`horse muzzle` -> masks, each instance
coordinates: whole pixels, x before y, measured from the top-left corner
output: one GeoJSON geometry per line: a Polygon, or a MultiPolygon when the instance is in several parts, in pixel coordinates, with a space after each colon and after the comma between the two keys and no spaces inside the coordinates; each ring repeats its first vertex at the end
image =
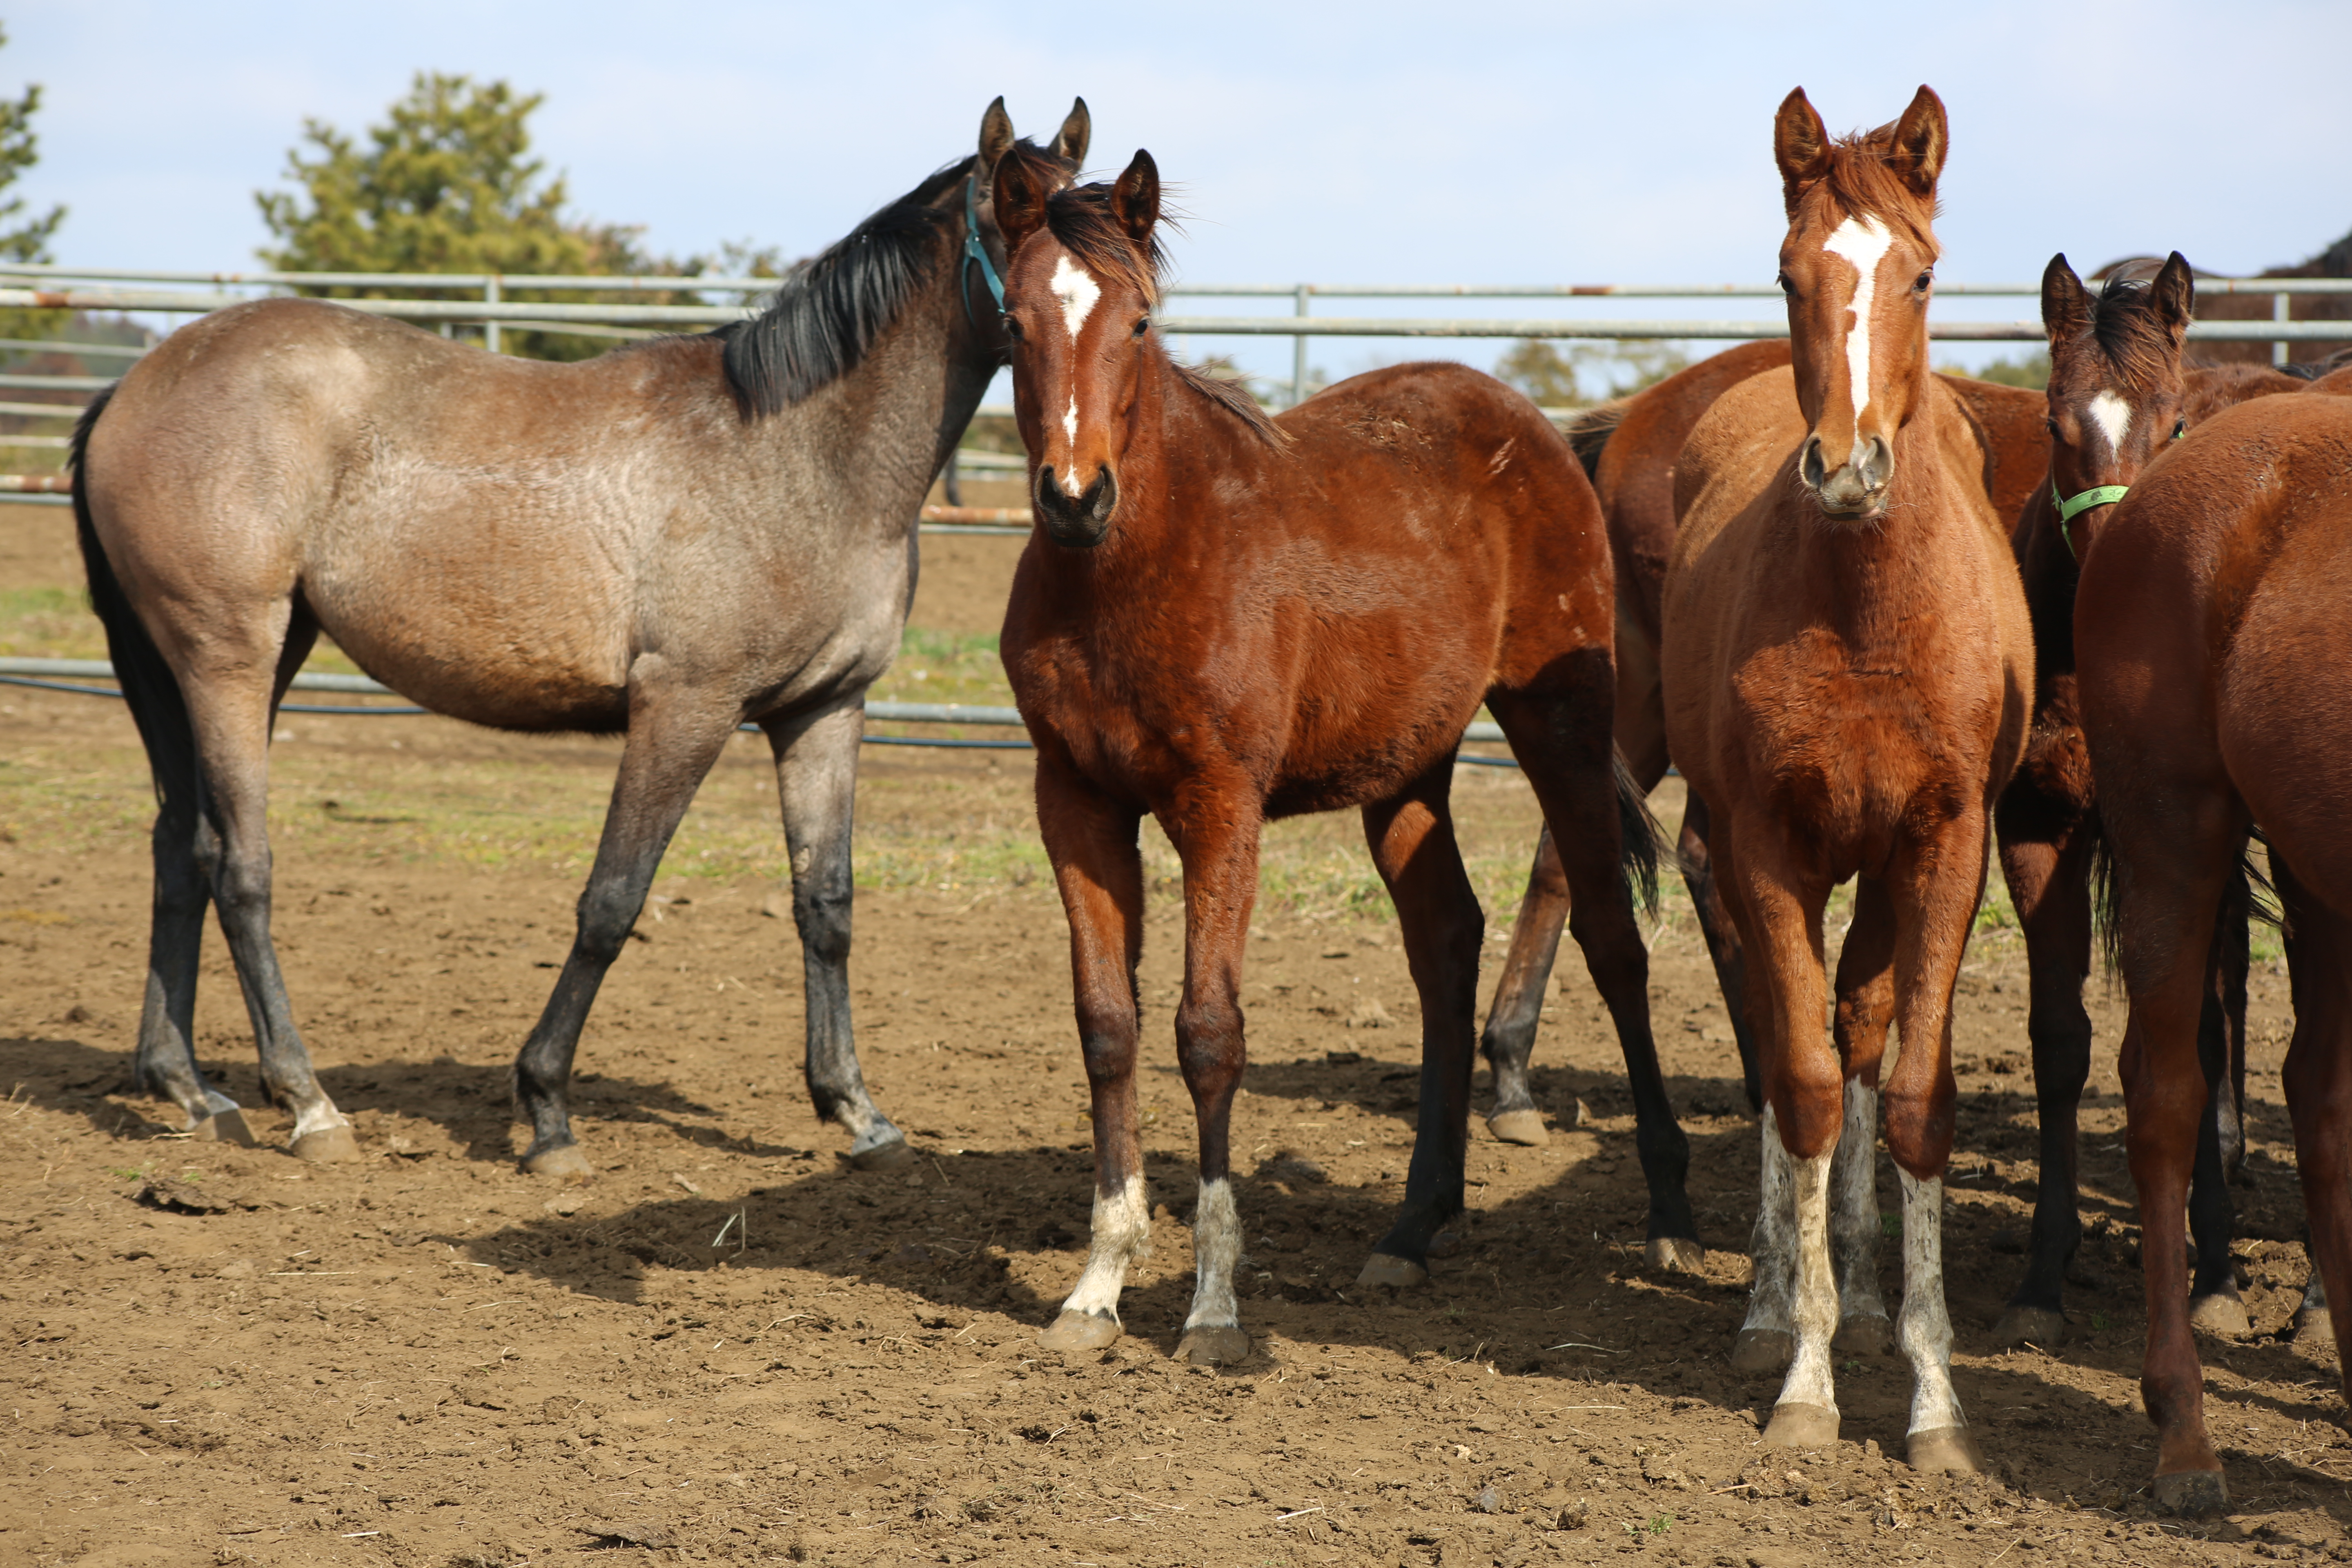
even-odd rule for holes
{"type": "Polygon", "coordinates": [[[1079,495],[1071,496],[1061,483],[1053,466],[1040,467],[1033,487],[1032,503],[1035,517],[1055,542],[1073,548],[1093,548],[1106,539],[1118,500],[1118,483],[1108,465],[1100,466],[1093,481],[1079,495]]]}
{"type": "Polygon", "coordinates": [[[1827,516],[1843,520],[1871,520],[1881,516],[1895,467],[1891,449],[1885,440],[1874,435],[1856,443],[1846,461],[1833,470],[1827,469],[1819,436],[1808,437],[1801,455],[1800,478],[1827,516]]]}

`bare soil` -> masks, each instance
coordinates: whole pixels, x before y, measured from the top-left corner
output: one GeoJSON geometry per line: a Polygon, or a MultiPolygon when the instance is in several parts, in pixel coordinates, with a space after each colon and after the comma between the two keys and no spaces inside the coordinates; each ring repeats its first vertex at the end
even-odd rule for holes
{"type": "MultiPolygon", "coordinates": [[[[2112,1058],[2120,1010],[2094,984],[2102,1055],[2086,1118],[2087,1243],[2064,1345],[1995,1353],[1987,1332],[2018,1273],[2034,1155],[2021,944],[1996,923],[1970,951],[1956,1032],[1963,1094],[1947,1247],[1960,1386],[1995,1472],[1970,1480],[1917,1478],[1901,1461],[1909,1377],[1895,1358],[1843,1365],[1843,1440],[1801,1455],[1756,1446],[1776,1383],[1731,1374],[1725,1357],[1743,1310],[1757,1156],[1722,1007],[1677,888],[1654,955],[1653,1000],[1710,1255],[1701,1276],[1643,1267],[1643,1194],[1615,1042],[1572,952],[1537,1050],[1549,1147],[1474,1142],[1464,1246],[1414,1294],[1360,1294],[1355,1272],[1399,1198],[1413,1116],[1418,1014],[1392,928],[1363,897],[1351,822],[1286,825],[1271,836],[1247,986],[1253,1063],[1236,1118],[1250,1361],[1213,1372],[1169,1360],[1189,1296],[1192,1122],[1168,1028],[1181,953],[1170,859],[1160,850],[1143,985],[1150,1068],[1143,1096],[1159,1250],[1126,1292],[1127,1338],[1106,1353],[1065,1361],[1034,1346],[1084,1257],[1091,1159],[1059,910],[1034,852],[1021,754],[868,750],[854,984],[867,1075],[921,1152],[910,1172],[856,1173],[801,1089],[799,956],[773,897],[782,858],[755,743],[714,776],[588,1026],[578,1122],[598,1178],[572,1187],[518,1175],[505,1075],[559,963],[616,749],[610,742],[506,738],[435,720],[291,717],[277,756],[278,938],[299,1019],[366,1157],[341,1168],[176,1138],[169,1109],[128,1090],[146,938],[145,774],[126,715],[109,701],[0,689],[0,1563],[501,1564],[673,1560],[1118,1564],[1661,1563],[1810,1565],[1829,1558],[1978,1563],[2347,1559],[2352,1466],[2332,1344],[2281,1339],[2307,1268],[2278,1066],[2290,1024],[2284,976],[2255,975],[2252,1134],[2238,1248],[2255,1337],[2202,1345],[2234,1511],[2188,1524],[2150,1510],[2151,1434],[2135,1395],[2144,1316],[2112,1058]]],[[[1536,812],[1515,775],[1465,767],[1457,796],[1499,956],[1536,812]]],[[[947,634],[991,631],[1018,541],[929,541],[918,622],[947,634]]],[[[248,1107],[261,1100],[236,984],[213,944],[198,1017],[205,1064],[248,1107]]],[[[62,511],[0,508],[0,589],[77,584],[62,511]]]]}

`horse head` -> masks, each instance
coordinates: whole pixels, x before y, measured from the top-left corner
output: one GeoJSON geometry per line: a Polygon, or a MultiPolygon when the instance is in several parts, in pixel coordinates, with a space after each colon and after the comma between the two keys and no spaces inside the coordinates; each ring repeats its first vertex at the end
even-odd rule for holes
{"type": "Polygon", "coordinates": [[[1049,193],[1023,161],[998,165],[995,207],[1013,256],[1006,274],[1005,328],[1011,340],[1017,421],[1033,463],[1032,506],[1051,539],[1064,545],[1091,548],[1107,537],[1119,500],[1118,471],[1138,400],[1149,374],[1165,361],[1150,332],[1161,258],[1154,232],[1160,217],[1160,184],[1151,155],[1140,150],[1117,181],[1049,193]]]}
{"type": "Polygon", "coordinates": [[[2177,250],[2159,267],[2151,261],[2126,264],[2111,273],[2095,300],[2062,254],[2051,259],[2042,284],[2042,316],[2049,338],[2051,370],[2047,394],[2052,498],[2071,548],[2080,515],[2120,500],[2146,465],[2184,432],[2182,345],[2195,301],[2192,269],[2177,250]]]}
{"type": "Polygon", "coordinates": [[[1932,230],[1937,183],[1948,144],[1945,110],[1936,94],[1923,85],[1897,123],[1833,142],[1801,88],[1790,93],[1776,115],[1775,148],[1790,227],[1780,251],[1779,281],[1787,296],[1797,395],[1811,429],[1800,456],[1800,477],[1826,517],[1872,522],[1883,516],[1895,469],[1894,437],[1923,403],[1928,372],[1927,314],[1937,251],[1932,230]]]}

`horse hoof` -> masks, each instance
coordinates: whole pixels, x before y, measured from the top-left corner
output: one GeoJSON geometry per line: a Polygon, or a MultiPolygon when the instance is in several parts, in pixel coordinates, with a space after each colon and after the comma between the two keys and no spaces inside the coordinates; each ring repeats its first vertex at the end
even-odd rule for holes
{"type": "Polygon", "coordinates": [[[1951,1426],[1912,1432],[1907,1438],[1907,1459],[1912,1468],[1924,1473],[1979,1474],[1985,1470],[1983,1457],[1969,1430],[1964,1426],[1951,1426]]]}
{"type": "Polygon", "coordinates": [[[2173,1514],[2195,1517],[2225,1511],[2229,1500],[2223,1474],[2217,1470],[2193,1470],[2157,1476],[2154,1486],[2157,1504],[2173,1514]]]}
{"type": "Polygon", "coordinates": [[[186,1131],[191,1141],[226,1142],[244,1147],[257,1147],[258,1142],[247,1122],[241,1109],[232,1108],[208,1116],[194,1122],[186,1131]]]}
{"type": "Polygon", "coordinates": [[[1245,1360],[1251,1352],[1249,1336],[1237,1326],[1202,1325],[1185,1331],[1174,1353],[1174,1360],[1202,1365],[1231,1365],[1245,1360]]]}
{"type": "Polygon", "coordinates": [[[2290,1341],[2299,1341],[2306,1334],[2316,1336],[2330,1332],[2332,1328],[2329,1312],[2323,1309],[2299,1308],[2290,1321],[2282,1337],[2290,1341]]]}
{"type": "Polygon", "coordinates": [[[315,1163],[333,1163],[355,1162],[362,1158],[354,1135],[348,1125],[335,1125],[299,1136],[291,1144],[291,1152],[299,1159],[315,1163]]]}
{"type": "Polygon", "coordinates": [[[1705,1247],[1696,1240],[1685,1237],[1651,1238],[1645,1245],[1645,1261],[1649,1267],[1675,1272],[1697,1273],[1704,1271],[1705,1247]]]}
{"type": "Polygon", "coordinates": [[[853,1167],[862,1172],[885,1173],[896,1170],[911,1163],[914,1158],[914,1151],[903,1137],[896,1137],[862,1151],[853,1150],[848,1158],[853,1167]]]}
{"type": "Polygon", "coordinates": [[[2006,1349],[2029,1346],[2047,1350],[2056,1348],[2065,1338],[2065,1323],[2062,1312],[2053,1308],[2013,1305],[2006,1310],[1993,1330],[1993,1339],[1997,1347],[2006,1349]]]}
{"type": "Polygon", "coordinates": [[[567,1143],[548,1148],[529,1155],[520,1163],[524,1173],[548,1176],[567,1180],[583,1180],[595,1175],[595,1169],[577,1145],[567,1143]]]}
{"type": "Polygon", "coordinates": [[[1729,1360],[1734,1372],[1752,1375],[1775,1374],[1784,1372],[1793,1358],[1794,1336],[1788,1331],[1743,1328],[1738,1334],[1729,1360]]]}
{"type": "Polygon", "coordinates": [[[2242,1338],[2252,1334],[2252,1324],[2242,1300],[2232,1292],[2218,1292],[2192,1299],[2188,1319],[2193,1330],[2218,1337],[2242,1338]]]}
{"type": "Polygon", "coordinates": [[[1410,1259],[1376,1252],[1370,1256],[1358,1278],[1359,1287],[1385,1287],[1394,1289],[1405,1289],[1417,1288],[1428,1282],[1429,1275],[1425,1266],[1410,1259]]]}
{"type": "Polygon", "coordinates": [[[1497,1113],[1487,1120],[1487,1126],[1493,1136],[1500,1142],[1529,1147],[1543,1147],[1549,1143],[1549,1131],[1540,1111],[1533,1109],[1523,1109],[1497,1113]]]}
{"type": "Polygon", "coordinates": [[[1847,1354],[1885,1355],[1891,1352],[1895,1343],[1893,1329],[1886,1316],[1877,1313],[1864,1313],[1843,1319],[1832,1341],[1832,1351],[1847,1354]]]}
{"type": "Polygon", "coordinates": [[[1836,1409],[1787,1401],[1776,1405],[1760,1440],[1766,1447],[1816,1448],[1833,1446],[1838,1440],[1841,1418],[1836,1409]]]}
{"type": "Polygon", "coordinates": [[[1064,1353],[1076,1353],[1106,1348],[1121,1337],[1122,1330],[1118,1321],[1108,1315],[1065,1310],[1041,1335],[1039,1342],[1042,1349],[1064,1353]]]}

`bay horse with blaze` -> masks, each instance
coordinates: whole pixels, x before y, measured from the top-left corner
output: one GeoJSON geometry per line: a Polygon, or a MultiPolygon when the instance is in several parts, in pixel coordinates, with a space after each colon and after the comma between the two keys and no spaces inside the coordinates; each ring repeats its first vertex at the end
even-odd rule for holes
{"type": "Polygon", "coordinates": [[[1885,1139],[1901,1177],[1905,1278],[1897,1337],[1915,1375],[1907,1456],[1920,1468],[1976,1468],[1981,1461],[1949,1374],[1951,1331],[1941,1279],[1942,1180],[1953,1136],[1950,1000],[1985,877],[1992,802],[2017,763],[2032,700],[2031,631],[2006,538],[1986,497],[1983,443],[1951,392],[1929,373],[1927,315],[1937,249],[1931,225],[1948,132],[1942,102],[1923,86],[1895,124],[1833,142],[1801,89],[1778,110],[1774,144],[1790,225],[1780,256],[1794,352],[1791,372],[1752,376],[1720,396],[1694,429],[1676,468],[1678,531],[1664,594],[1663,679],[1669,751],[1708,808],[1707,849],[1748,958],[1748,1006],[1761,1056],[1763,1184],[1753,1250],[1755,1280],[1735,1364],[1789,1369],[1763,1440],[1774,1446],[1816,1447],[1838,1436],[1832,1343],[1883,1344],[1890,1332],[1876,1281],[1875,1138],[1883,1091],[1885,1139]],[[1859,880],[1837,977],[1834,1039],[1827,1036],[1822,912],[1831,890],[1849,877],[1859,880]],[[1888,1024],[1899,1029],[1901,1055],[1880,1082],[1888,1024]]]}
{"type": "Polygon", "coordinates": [[[1405,364],[1342,382],[1272,420],[1241,389],[1176,365],[1151,328],[1160,265],[1159,176],[1140,152],[1115,184],[1049,193],[1013,157],[997,170],[998,217],[1014,247],[1005,300],[1019,424],[1029,452],[1036,526],[1017,571],[1001,647],[1012,686],[1037,749],[1037,816],[1069,920],[1077,1023],[1091,1089],[1097,1155],[1091,1257],[1044,1343],[1066,1352],[1118,1336],[1118,1295],[1150,1229],[1135,1092],[1143,887],[1137,831],[1149,811],[1183,860],[1187,951],[1176,1046],[1200,1127],[1195,1293],[1178,1356],[1223,1363],[1248,1353],[1233,1287],[1243,1232],[1231,1184],[1230,1116],[1245,1060],[1240,982],[1267,818],[1354,806],[1398,913],[1423,1018],[1420,1116],[1402,1211],[1363,1269],[1364,1284],[1414,1285],[1439,1227],[1462,1209],[1482,916],[1454,841],[1448,798],[1458,742],[1482,701],[1503,727],[1563,851],[1577,936],[1615,1025],[1636,1094],[1654,1240],[1696,1247],[1683,1178],[1688,1150],[1666,1100],[1649,1027],[1645,959],[1627,866],[1645,883],[1655,875],[1645,815],[1612,753],[1612,570],[1600,513],[1576,457],[1537,408],[1490,377],[1454,364],[1405,364]]]}

